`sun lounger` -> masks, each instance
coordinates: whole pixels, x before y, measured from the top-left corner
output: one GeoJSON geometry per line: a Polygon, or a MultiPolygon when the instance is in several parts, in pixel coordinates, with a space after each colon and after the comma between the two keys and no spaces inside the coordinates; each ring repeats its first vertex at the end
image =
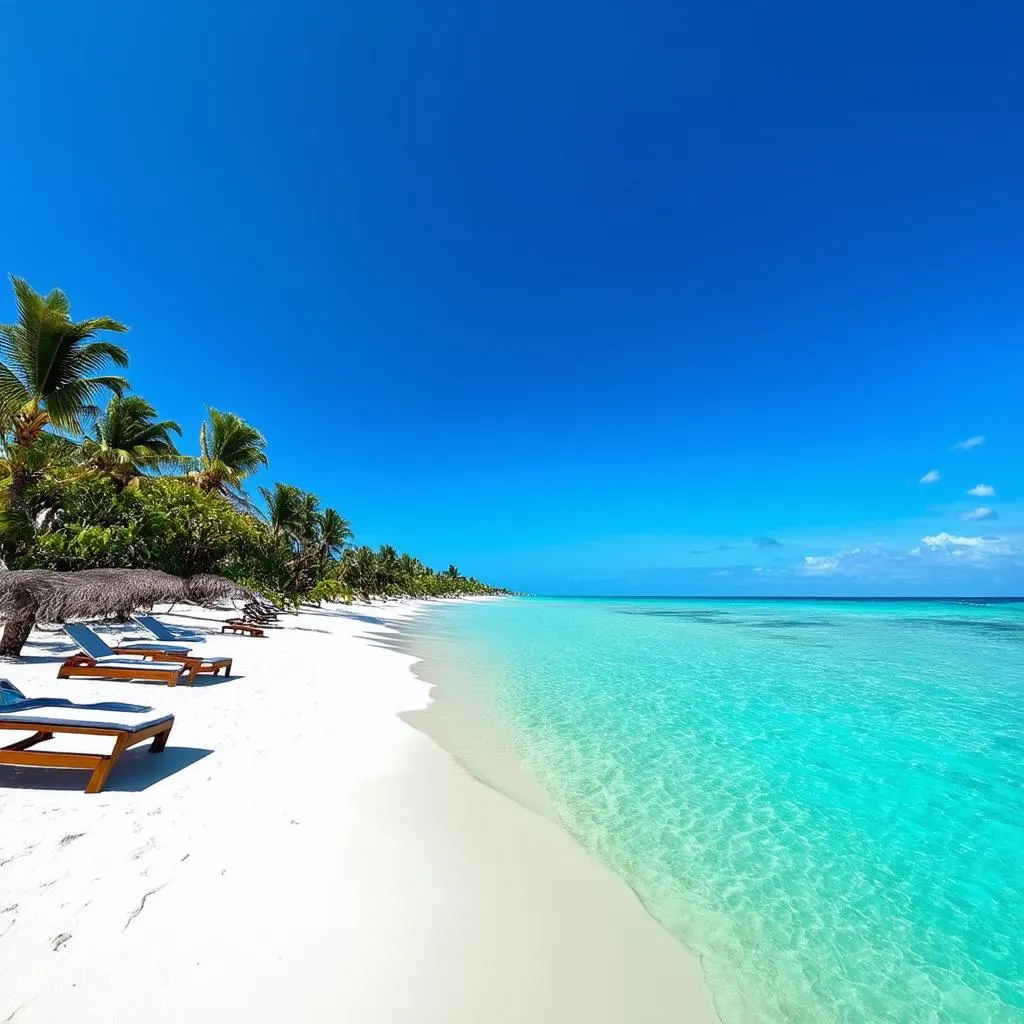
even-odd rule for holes
{"type": "Polygon", "coordinates": [[[82,623],[65,624],[64,629],[80,648],[81,653],[73,655],[64,662],[58,672],[58,678],[81,677],[161,681],[173,687],[184,675],[184,681],[192,685],[198,672],[216,674],[222,667],[227,675],[231,667],[231,659],[204,659],[197,656],[190,656],[188,647],[169,650],[154,644],[143,644],[139,647],[111,648],[93,631],[82,623]]]}
{"type": "Polygon", "coordinates": [[[139,658],[107,658],[99,660],[83,654],[75,654],[68,658],[58,669],[58,678],[82,677],[87,678],[161,682],[174,687],[180,680],[190,684],[194,682],[194,669],[179,661],[171,662],[139,658]]]}
{"type": "Polygon", "coordinates": [[[231,672],[232,658],[191,656],[189,647],[165,645],[154,641],[123,645],[111,649],[92,629],[82,623],[73,623],[65,626],[65,630],[75,641],[85,656],[91,659],[98,665],[107,665],[118,656],[137,656],[156,662],[170,662],[183,664],[189,671],[188,683],[193,684],[196,674],[216,674],[223,668],[226,677],[231,672]]]}
{"type": "Polygon", "coordinates": [[[229,620],[223,624],[221,632],[224,633],[229,632],[257,637],[265,637],[265,631],[260,626],[247,622],[239,620],[229,620]]]}
{"type": "Polygon", "coordinates": [[[102,790],[114,765],[128,747],[151,739],[150,753],[160,753],[164,749],[174,722],[174,716],[154,714],[151,707],[119,703],[75,704],[67,700],[43,698],[28,699],[8,681],[0,679],[0,730],[30,732],[28,737],[0,748],[0,765],[61,768],[91,769],[91,774],[84,792],[97,793],[102,790]],[[58,734],[112,737],[115,742],[111,754],[77,753],[30,749],[58,734]]]}
{"type": "Polygon", "coordinates": [[[260,625],[271,624],[276,624],[279,620],[279,611],[275,607],[257,603],[247,603],[243,609],[243,616],[242,621],[253,623],[260,625]]]}
{"type": "Polygon", "coordinates": [[[203,656],[189,654],[189,648],[177,648],[167,645],[161,645],[154,642],[140,642],[138,643],[120,644],[113,649],[115,654],[132,656],[137,655],[156,661],[167,662],[181,662],[193,670],[191,682],[195,681],[193,676],[203,674],[217,675],[222,669],[226,678],[231,674],[232,658],[219,656],[203,656]]]}
{"type": "Polygon", "coordinates": [[[133,620],[158,641],[166,643],[203,643],[206,638],[198,634],[170,627],[152,615],[134,615],[133,620]]]}

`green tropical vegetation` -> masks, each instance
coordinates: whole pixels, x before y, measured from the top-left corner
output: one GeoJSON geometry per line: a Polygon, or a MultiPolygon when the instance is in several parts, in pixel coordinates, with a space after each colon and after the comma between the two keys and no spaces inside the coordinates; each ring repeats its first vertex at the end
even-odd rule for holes
{"type": "Polygon", "coordinates": [[[147,471],[183,466],[186,460],[177,450],[172,434],[182,435],[180,425],[173,421],[156,421],[156,410],[141,396],[115,394],[81,442],[80,455],[83,464],[109,479],[121,489],[146,475],[147,471]]]}
{"type": "Polygon", "coordinates": [[[243,481],[270,464],[266,452],[266,440],[256,429],[235,414],[222,412],[210,407],[208,411],[209,421],[202,424],[199,440],[200,454],[191,473],[195,483],[205,492],[214,492],[234,499],[243,505],[248,502],[243,490],[243,481]]]}
{"type": "Polygon", "coordinates": [[[59,289],[42,296],[21,278],[12,276],[17,318],[0,326],[0,555],[6,568],[72,570],[109,567],[152,568],[184,577],[206,572],[226,576],[283,604],[391,597],[444,597],[498,592],[450,566],[439,572],[389,545],[355,547],[352,525],[338,510],[322,506],[317,494],[285,482],[258,488],[259,503],[247,492],[246,485],[269,465],[266,438],[238,415],[208,406],[195,454],[180,450],[181,428],[175,420],[161,419],[149,401],[130,392],[128,380],[112,371],[128,368],[128,351],[102,337],[126,332],[127,326],[107,316],[74,322],[67,297],[59,289]]]}

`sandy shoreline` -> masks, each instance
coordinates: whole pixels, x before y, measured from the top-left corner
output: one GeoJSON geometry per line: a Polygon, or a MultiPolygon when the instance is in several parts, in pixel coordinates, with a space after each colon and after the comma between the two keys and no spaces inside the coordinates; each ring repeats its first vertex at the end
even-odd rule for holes
{"type": "MultiPolygon", "coordinates": [[[[393,623],[418,611],[416,603],[304,612],[265,640],[210,635],[205,650],[235,657],[237,677],[191,688],[55,679],[62,634],[34,634],[24,662],[0,667],[27,695],[142,702],[178,716],[168,750],[153,758],[142,747],[125,755],[103,794],[86,797],[82,773],[0,768],[0,1022],[105,1021],[141,1017],[158,1022],[213,1019],[378,1022],[714,1022],[697,960],[650,918],[624,882],[590,858],[559,828],[473,779],[444,751],[398,716],[427,706],[429,687],[409,671],[414,660],[382,640],[393,623]]],[[[215,628],[213,621],[172,616],[170,622],[215,628]]]]}

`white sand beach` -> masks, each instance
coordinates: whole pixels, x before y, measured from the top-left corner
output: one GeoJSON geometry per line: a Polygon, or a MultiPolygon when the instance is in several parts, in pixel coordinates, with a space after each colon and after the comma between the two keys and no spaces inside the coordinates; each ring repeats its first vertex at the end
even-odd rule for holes
{"type": "MultiPolygon", "coordinates": [[[[429,688],[408,669],[413,659],[376,642],[393,621],[419,610],[411,603],[306,611],[259,639],[212,634],[196,650],[235,657],[235,676],[190,687],[55,679],[57,662],[69,646],[60,632],[35,632],[23,660],[0,668],[26,695],[143,703],[177,716],[166,752],[153,757],[143,745],[126,753],[101,794],[86,796],[84,772],[0,767],[0,1023],[17,1024],[64,1021],[344,1021],[353,1024],[434,1024],[711,1022],[716,1020],[696,959],[651,918],[625,883],[585,854],[560,828],[475,780],[435,743],[398,717],[428,704],[429,688]]],[[[210,612],[197,609],[166,621],[215,631],[210,612]]]]}

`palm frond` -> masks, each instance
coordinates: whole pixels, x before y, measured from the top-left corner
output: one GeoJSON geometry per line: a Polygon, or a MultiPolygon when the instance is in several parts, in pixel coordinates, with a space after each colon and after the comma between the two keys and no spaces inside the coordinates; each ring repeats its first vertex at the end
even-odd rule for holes
{"type": "MultiPolygon", "coordinates": [[[[125,325],[106,316],[77,322],[71,321],[69,301],[62,291],[55,289],[43,297],[23,279],[12,275],[11,280],[18,311],[18,322],[0,327],[0,354],[3,358],[3,379],[0,383],[0,413],[15,415],[29,408],[42,410],[58,429],[76,433],[82,431],[84,423],[95,414],[100,398],[110,392],[120,394],[128,386],[123,377],[102,373],[108,365],[127,366],[128,353],[121,347],[105,340],[93,340],[100,331],[120,333],[128,330],[125,325]]],[[[27,443],[38,435],[38,424],[34,420],[31,424],[15,425],[19,443],[27,443]]]]}
{"type": "Polygon", "coordinates": [[[31,402],[32,396],[23,383],[8,365],[0,362],[0,413],[9,417],[15,415],[31,402]]]}
{"type": "Polygon", "coordinates": [[[179,453],[171,437],[172,433],[181,433],[180,425],[173,421],[156,421],[156,409],[139,395],[113,395],[92,428],[91,435],[83,444],[83,456],[88,464],[110,476],[122,485],[146,472],[165,469],[182,471],[190,468],[193,460],[179,453]]]}
{"type": "Polygon", "coordinates": [[[43,303],[47,310],[54,313],[58,316],[67,319],[70,317],[70,304],[65,293],[60,288],[54,288],[43,298],[43,303]]]}
{"type": "Polygon", "coordinates": [[[219,491],[227,495],[229,491],[240,492],[245,479],[262,469],[269,461],[265,453],[266,441],[260,432],[236,415],[208,407],[209,420],[201,426],[199,466],[195,478],[204,489],[219,491]]]}
{"type": "Polygon", "coordinates": [[[95,341],[74,348],[70,348],[69,332],[66,332],[62,340],[67,349],[65,356],[67,367],[77,375],[92,374],[104,368],[108,362],[121,367],[128,367],[128,355],[125,349],[120,346],[102,341],[95,341]]]}

